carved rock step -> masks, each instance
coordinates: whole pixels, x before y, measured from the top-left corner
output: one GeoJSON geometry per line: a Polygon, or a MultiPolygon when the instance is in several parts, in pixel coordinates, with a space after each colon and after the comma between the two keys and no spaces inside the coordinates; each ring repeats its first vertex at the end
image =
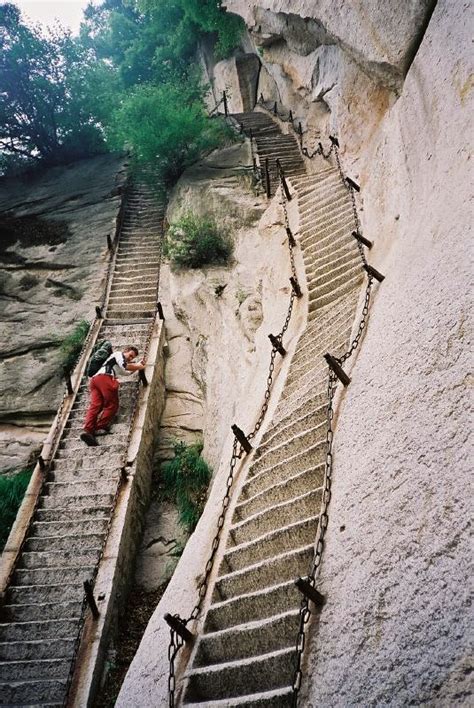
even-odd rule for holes
{"type": "Polygon", "coordinates": [[[293,666],[294,646],[278,651],[242,660],[224,663],[209,667],[193,669],[186,674],[188,681],[184,702],[191,702],[229,698],[285,687],[291,684],[294,670],[293,666]]]}
{"type": "Polygon", "coordinates": [[[302,411],[298,411],[295,415],[277,424],[270,427],[263,437],[259,447],[259,451],[267,449],[270,444],[274,445],[279,441],[284,440],[307,431],[315,425],[315,421],[320,419],[322,415],[326,415],[327,402],[325,396],[318,396],[305,407],[302,411]]]}
{"type": "Polygon", "coordinates": [[[235,519],[242,519],[265,510],[273,505],[289,501],[294,498],[302,495],[307,491],[316,489],[321,486],[324,469],[324,463],[293,474],[288,470],[286,478],[277,482],[272,479],[272,475],[263,473],[253,478],[245,485],[239,498],[239,503],[235,509],[235,519]]]}
{"type": "Polygon", "coordinates": [[[320,255],[319,259],[315,258],[311,261],[309,257],[305,262],[308,283],[312,283],[316,279],[323,276],[328,272],[329,268],[337,267],[341,264],[347,263],[351,260],[357,260],[361,263],[360,253],[356,246],[352,237],[346,237],[335,243],[333,252],[326,255],[320,255]]]}
{"type": "Polygon", "coordinates": [[[33,661],[47,659],[66,659],[72,656],[74,649],[75,638],[69,639],[45,640],[0,643],[0,661],[33,661]]]}
{"type": "Polygon", "coordinates": [[[321,488],[307,489],[301,494],[280,502],[268,508],[253,514],[245,515],[245,504],[239,510],[240,517],[235,515],[229,534],[234,544],[239,545],[245,543],[251,543],[254,539],[271,532],[276,531],[296,523],[300,520],[309,518],[316,514],[321,500],[321,488]]]}
{"type": "Polygon", "coordinates": [[[311,267],[315,267],[322,266],[329,261],[331,255],[335,260],[337,250],[346,245],[350,245],[353,249],[358,251],[354,238],[352,236],[353,225],[351,220],[340,221],[336,228],[323,228],[309,235],[301,247],[308,280],[311,276],[309,272],[311,267]]]}
{"type": "Polygon", "coordinates": [[[307,572],[313,556],[313,544],[301,548],[297,548],[291,551],[274,557],[270,560],[261,562],[242,570],[220,576],[217,580],[214,588],[213,601],[220,601],[248,593],[273,585],[276,578],[281,582],[292,580],[303,575],[307,572]]]}
{"type": "MultiPolygon", "coordinates": [[[[303,226],[300,226],[300,233],[299,242],[304,252],[310,244],[315,242],[315,237],[322,248],[329,245],[323,240],[334,234],[338,233],[340,229],[351,229],[351,233],[355,228],[352,211],[346,202],[340,202],[339,206],[332,211],[331,217],[326,216],[318,221],[315,219],[303,226]]],[[[351,237],[354,243],[353,237],[351,237]]]]}
{"type": "Polygon", "coordinates": [[[319,228],[329,221],[329,220],[337,218],[341,213],[345,211],[349,212],[351,205],[346,195],[342,194],[341,195],[329,201],[325,206],[318,206],[312,215],[307,218],[304,222],[300,223],[300,230],[301,234],[305,234],[309,230],[319,228]]]}
{"type": "Polygon", "coordinates": [[[207,700],[204,702],[197,702],[193,701],[192,703],[184,702],[182,706],[192,706],[195,708],[235,708],[239,707],[246,708],[290,708],[293,704],[293,693],[290,687],[284,687],[284,688],[252,694],[248,694],[237,698],[226,698],[222,700],[207,700]]]}
{"type": "Polygon", "coordinates": [[[194,660],[194,666],[199,667],[242,659],[283,649],[291,646],[298,631],[299,619],[299,613],[297,605],[293,610],[263,620],[259,620],[201,636],[198,643],[194,660]]]}
{"type": "Polygon", "coordinates": [[[79,507],[81,508],[68,507],[48,509],[37,509],[35,516],[35,520],[42,522],[69,522],[87,520],[92,520],[98,517],[108,517],[113,507],[109,506],[95,507],[91,506],[89,507],[79,507]]]}
{"type": "Polygon", "coordinates": [[[49,639],[64,639],[74,635],[77,630],[79,618],[65,619],[25,622],[16,622],[4,624],[0,624],[0,642],[30,641],[49,639]]]}
{"type": "MultiPolygon", "coordinates": [[[[282,553],[290,551],[295,547],[301,547],[314,541],[319,517],[311,516],[312,517],[299,519],[295,522],[254,538],[250,541],[236,546],[228,545],[221,566],[222,572],[234,572],[271,558],[282,553]]],[[[232,541],[231,533],[228,541],[232,541]]]]}
{"type": "Polygon", "coordinates": [[[38,617],[44,620],[68,618],[69,617],[80,617],[82,605],[81,601],[75,602],[66,602],[20,605],[11,604],[3,606],[1,610],[1,620],[7,622],[27,622],[36,620],[38,617]]]}
{"type": "Polygon", "coordinates": [[[300,406],[305,404],[314,399],[315,396],[323,395],[327,390],[328,381],[327,366],[325,360],[315,361],[314,376],[306,386],[300,388],[296,393],[294,392],[286,398],[281,400],[278,412],[279,418],[284,418],[294,413],[300,406]]]}
{"type": "Polygon", "coordinates": [[[43,660],[21,661],[4,662],[0,664],[0,687],[2,682],[21,680],[41,679],[47,675],[49,679],[67,679],[70,666],[70,661],[63,659],[52,660],[50,659],[43,660]]]}
{"type": "Polygon", "coordinates": [[[310,445],[321,438],[321,425],[324,424],[324,413],[315,420],[313,425],[300,432],[288,437],[284,437],[278,440],[274,440],[267,445],[263,445],[259,447],[255,454],[255,460],[261,462],[268,468],[286,460],[298,453],[307,450],[310,445]]]}
{"type": "Polygon", "coordinates": [[[65,566],[61,567],[50,567],[35,569],[31,569],[21,568],[16,570],[13,577],[13,582],[15,587],[31,586],[36,585],[56,585],[61,583],[68,584],[73,584],[78,583],[80,586],[84,580],[90,577],[94,569],[94,565],[88,566],[76,566],[69,567],[65,566]]]}
{"type": "Polygon", "coordinates": [[[45,496],[41,496],[39,502],[39,509],[61,509],[104,506],[102,507],[111,507],[113,502],[113,494],[86,494],[82,496],[70,496],[62,495],[54,497],[45,496]]]}
{"type": "Polygon", "coordinates": [[[105,531],[107,525],[108,519],[99,517],[92,520],[87,520],[71,522],[38,522],[34,521],[31,526],[31,535],[37,537],[53,536],[74,537],[87,533],[101,532],[105,531]]]}
{"type": "Polygon", "coordinates": [[[332,303],[337,299],[351,291],[358,289],[365,277],[365,273],[359,266],[352,269],[345,277],[341,276],[340,279],[336,279],[331,282],[331,287],[324,287],[325,292],[321,295],[317,290],[310,295],[309,309],[310,313],[316,312],[320,309],[325,307],[332,303]]]}
{"type": "Polygon", "coordinates": [[[294,472],[298,471],[302,471],[320,462],[320,442],[317,441],[301,451],[299,451],[292,455],[288,454],[286,458],[274,465],[267,465],[265,459],[259,460],[253,464],[250,470],[248,479],[268,470],[273,469],[275,483],[284,479],[288,471],[286,468],[290,469],[294,472]]]}
{"type": "MultiPolygon", "coordinates": [[[[25,550],[32,552],[43,552],[71,550],[71,541],[70,537],[55,536],[39,538],[29,536],[25,543],[25,550]]],[[[100,549],[105,537],[105,533],[88,533],[80,536],[76,536],[74,542],[74,548],[77,553],[91,549],[100,549]]]]}
{"type": "Polygon", "coordinates": [[[84,594],[83,585],[83,581],[88,578],[85,574],[78,583],[70,584],[62,583],[58,585],[44,585],[22,586],[13,585],[8,588],[7,595],[8,604],[18,604],[27,605],[60,602],[76,602],[83,599],[84,594]]]}
{"type": "Polygon", "coordinates": [[[220,602],[215,602],[210,606],[205,620],[204,631],[208,633],[227,627],[243,624],[247,622],[269,618],[275,615],[289,611],[300,604],[301,596],[295,585],[294,579],[248,593],[220,602]]]}
{"type": "Polygon", "coordinates": [[[308,223],[314,216],[318,216],[319,209],[332,204],[337,201],[341,201],[344,197],[349,204],[352,204],[348,195],[348,190],[340,180],[335,180],[325,183],[321,188],[313,190],[310,197],[304,201],[298,198],[298,202],[300,218],[300,223],[308,223]]]}
{"type": "Polygon", "coordinates": [[[22,553],[19,563],[19,569],[42,569],[50,567],[53,568],[73,566],[79,567],[94,566],[98,559],[100,552],[100,547],[92,549],[86,549],[80,550],[73,548],[68,550],[40,552],[26,552],[22,553]]]}
{"type": "Polygon", "coordinates": [[[22,681],[3,683],[0,684],[0,693],[5,704],[18,705],[37,705],[61,702],[65,696],[67,685],[67,679],[40,680],[22,681]]]}

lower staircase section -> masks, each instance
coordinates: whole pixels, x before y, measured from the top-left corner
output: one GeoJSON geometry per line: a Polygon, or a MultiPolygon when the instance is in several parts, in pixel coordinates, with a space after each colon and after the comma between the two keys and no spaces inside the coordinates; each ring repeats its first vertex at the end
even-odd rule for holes
{"type": "MultiPolygon", "coordinates": [[[[139,389],[137,375],[123,381],[120,387],[120,409],[111,433],[98,438],[98,447],[88,447],[79,439],[88,402],[88,377],[83,378],[53,459],[47,467],[38,503],[0,609],[0,705],[17,706],[61,706],[65,704],[83,616],[84,581],[94,579],[107,535],[120,482],[121,466],[127,451],[133,412],[139,389]]],[[[134,189],[125,210],[124,231],[117,244],[106,319],[101,323],[98,338],[112,341],[114,350],[133,344],[143,353],[154,321],[161,236],[160,208],[151,204],[152,197],[147,187],[134,189]]]]}
{"type": "Polygon", "coordinates": [[[308,573],[312,564],[324,478],[327,404],[327,366],[323,356],[327,351],[339,357],[347,348],[364,275],[357,246],[351,234],[353,226],[350,196],[336,169],[322,166],[320,172],[311,176],[294,176],[291,181],[297,192],[300,218],[299,242],[305,265],[309,295],[308,325],[298,344],[280,401],[271,424],[261,441],[236,504],[203,629],[196,642],[185,678],[183,705],[221,708],[235,706],[280,708],[291,705],[301,596],[294,584],[295,579],[308,573]]]}

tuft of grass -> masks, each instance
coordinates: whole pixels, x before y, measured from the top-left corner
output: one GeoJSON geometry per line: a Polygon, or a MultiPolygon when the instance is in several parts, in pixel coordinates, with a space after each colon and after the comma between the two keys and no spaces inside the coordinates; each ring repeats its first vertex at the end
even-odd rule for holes
{"type": "Polygon", "coordinates": [[[206,497],[206,493],[211,477],[211,469],[201,456],[202,444],[187,445],[183,442],[177,442],[174,446],[175,457],[162,465],[163,482],[166,496],[174,501],[178,508],[180,525],[190,534],[196,526],[204,508],[206,497]]]}
{"type": "Polygon", "coordinates": [[[90,325],[87,320],[80,320],[70,334],[63,339],[60,346],[61,360],[61,365],[69,371],[71,371],[74,367],[81,350],[86,337],[89,331],[90,325]]]}
{"type": "Polygon", "coordinates": [[[9,533],[14,522],[19,508],[29,482],[33,468],[31,467],[15,473],[7,473],[0,475],[0,551],[2,551],[8,538],[9,533]]]}
{"type": "Polygon", "coordinates": [[[186,212],[177,220],[170,225],[167,237],[167,253],[173,266],[180,268],[197,268],[212,264],[224,264],[228,262],[232,253],[232,243],[226,231],[219,227],[211,216],[200,217],[190,212],[186,212]]]}

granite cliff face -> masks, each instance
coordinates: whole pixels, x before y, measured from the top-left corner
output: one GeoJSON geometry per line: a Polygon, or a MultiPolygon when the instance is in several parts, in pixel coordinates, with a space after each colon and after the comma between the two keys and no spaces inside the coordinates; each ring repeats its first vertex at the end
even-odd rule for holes
{"type": "Polygon", "coordinates": [[[55,414],[64,386],[57,343],[71,331],[80,319],[93,317],[95,304],[99,304],[108,257],[106,236],[114,234],[115,222],[121,199],[120,193],[126,178],[122,160],[113,156],[105,155],[64,166],[46,170],[41,174],[26,180],[17,179],[0,181],[0,228],[2,235],[0,246],[0,294],[2,329],[0,364],[0,436],[1,442],[0,469],[24,464],[30,454],[42,440],[55,414]]]}
{"type": "MultiPolygon", "coordinates": [[[[319,619],[312,623],[300,699],[303,706],[407,705],[468,706],[470,698],[469,638],[472,634],[467,593],[470,559],[468,536],[469,502],[468,394],[472,384],[467,358],[471,277],[466,239],[472,219],[469,210],[469,119],[472,112],[473,68],[468,51],[469,3],[444,0],[395,3],[292,0],[226,0],[227,9],[241,15],[248,24],[240,61],[205,62],[216,100],[227,88],[230,112],[246,109],[252,92],[288,111],[302,124],[308,146],[338,134],[344,171],[360,183],[359,211],[364,235],[375,242],[369,261],[387,276],[373,300],[366,336],[348,371],[353,380],[341,400],[336,424],[333,487],[324,555],[317,586],[328,598],[319,619]]],[[[156,638],[165,636],[162,619],[156,612],[123,687],[118,704],[167,704],[167,657],[157,659],[156,638]]],[[[194,581],[192,555],[208,542],[209,529],[199,528],[171,583],[178,596],[194,581]]]]}

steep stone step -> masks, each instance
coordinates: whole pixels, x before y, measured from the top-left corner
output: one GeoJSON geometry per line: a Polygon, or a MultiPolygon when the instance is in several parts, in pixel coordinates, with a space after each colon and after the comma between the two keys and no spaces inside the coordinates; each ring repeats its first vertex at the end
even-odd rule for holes
{"type": "Polygon", "coordinates": [[[274,441],[267,446],[260,446],[255,455],[255,460],[261,462],[268,468],[278,464],[284,461],[298,453],[307,450],[308,448],[315,439],[319,439],[321,422],[317,420],[315,426],[289,437],[274,441]]]}
{"type": "Polygon", "coordinates": [[[47,679],[41,680],[37,680],[9,682],[0,684],[0,693],[2,696],[2,700],[13,705],[35,705],[60,702],[64,699],[67,686],[67,679],[47,679]]]}
{"type": "Polygon", "coordinates": [[[0,661],[7,661],[11,662],[16,661],[31,661],[57,659],[70,659],[74,651],[75,638],[70,639],[42,640],[0,643],[0,661]]]}
{"type": "Polygon", "coordinates": [[[42,604],[49,604],[55,602],[73,602],[82,601],[84,593],[83,586],[83,580],[87,579],[87,575],[81,578],[80,583],[72,585],[67,584],[53,585],[44,585],[22,586],[12,585],[8,588],[7,595],[8,604],[19,604],[23,605],[42,604]]]}
{"type": "Polygon", "coordinates": [[[2,622],[27,622],[34,621],[39,617],[43,620],[60,619],[74,617],[80,617],[83,602],[77,601],[75,602],[65,602],[22,605],[13,605],[15,604],[4,605],[1,609],[0,616],[2,622]]]}
{"type": "Polygon", "coordinates": [[[301,519],[307,519],[318,513],[321,499],[321,488],[316,488],[305,492],[290,499],[274,504],[270,507],[256,513],[246,515],[245,504],[240,508],[238,514],[234,514],[233,521],[229,533],[234,543],[238,545],[251,542],[262,535],[276,531],[296,523],[301,519]]]}
{"type": "Polygon", "coordinates": [[[293,704],[293,692],[290,686],[279,689],[251,694],[247,694],[243,696],[235,698],[226,698],[222,700],[207,700],[203,702],[199,701],[190,703],[186,701],[182,706],[192,706],[195,708],[234,708],[238,707],[247,708],[290,708],[293,704]]]}
{"type": "MultiPolygon", "coordinates": [[[[270,532],[257,537],[245,543],[235,546],[229,545],[223,558],[222,567],[227,572],[237,571],[259,562],[270,559],[274,556],[291,550],[295,547],[301,547],[313,541],[317,530],[318,516],[312,516],[270,532]]],[[[232,539],[231,533],[228,540],[232,539]]]]}
{"type": "Polygon", "coordinates": [[[117,473],[117,477],[113,479],[87,479],[85,476],[81,481],[76,483],[72,482],[67,482],[63,483],[57,482],[45,483],[45,493],[51,497],[68,496],[78,496],[90,494],[114,494],[117,487],[119,477],[117,473]]]}
{"type": "MultiPolygon", "coordinates": [[[[63,495],[55,497],[42,496],[39,501],[39,509],[77,508],[95,506],[111,507],[113,500],[113,494],[85,494],[82,496],[67,496],[63,495]]],[[[57,481],[61,481],[60,477],[57,481]]]]}
{"type": "Polygon", "coordinates": [[[89,566],[55,567],[50,567],[35,569],[20,568],[15,571],[13,578],[14,587],[41,585],[73,584],[77,583],[81,586],[85,579],[90,578],[94,569],[94,565],[89,566]]]}
{"type": "Polygon", "coordinates": [[[290,470],[294,472],[306,469],[320,462],[320,454],[319,449],[320,445],[319,443],[312,445],[307,448],[292,455],[288,455],[283,461],[271,466],[265,465],[265,459],[259,460],[253,464],[249,472],[249,479],[263,472],[273,469],[275,483],[284,478],[290,470]]]}
{"type": "Polygon", "coordinates": [[[325,288],[325,292],[321,294],[316,291],[310,296],[309,309],[310,315],[332,303],[340,297],[357,288],[365,278],[364,271],[358,266],[350,270],[350,273],[343,276],[339,279],[333,281],[325,288]]]}
{"type": "Polygon", "coordinates": [[[43,660],[22,661],[4,662],[0,663],[0,684],[13,678],[24,681],[34,679],[40,679],[46,675],[51,679],[67,679],[70,666],[70,661],[63,659],[51,660],[47,659],[43,660]]]}
{"type": "Polygon", "coordinates": [[[295,585],[294,579],[267,587],[226,600],[211,604],[206,617],[204,629],[206,633],[224,628],[271,617],[277,614],[289,611],[301,603],[301,595],[295,585]]]}
{"type": "Polygon", "coordinates": [[[38,537],[55,536],[59,535],[65,537],[78,536],[87,533],[101,532],[105,531],[108,522],[107,518],[98,517],[92,520],[86,520],[71,522],[40,522],[34,521],[31,526],[32,535],[38,537]]]}
{"type": "Polygon", "coordinates": [[[19,568],[24,569],[38,569],[50,567],[79,566],[94,566],[98,559],[100,551],[99,547],[94,549],[50,551],[46,552],[26,552],[22,553],[19,563],[19,568]]]}
{"type": "MultiPolygon", "coordinates": [[[[278,424],[273,426],[266,432],[261,441],[259,449],[264,449],[271,443],[277,442],[278,440],[287,439],[292,436],[305,432],[314,426],[314,421],[322,415],[326,415],[327,402],[325,396],[318,396],[315,400],[310,402],[309,406],[294,416],[278,424]]],[[[294,373],[291,368],[290,374],[294,373]]]]}
{"type": "MultiPolygon", "coordinates": [[[[72,551],[73,548],[70,537],[54,536],[38,538],[38,537],[29,536],[25,543],[25,550],[32,552],[67,551],[72,551]]],[[[80,536],[76,536],[74,540],[74,548],[78,553],[85,550],[101,548],[105,535],[104,533],[85,533],[80,536]]]]}
{"type": "Polygon", "coordinates": [[[291,645],[298,631],[299,617],[299,612],[297,607],[291,611],[263,620],[259,620],[201,636],[196,650],[194,665],[200,667],[210,664],[233,661],[271,652],[286,648],[291,645]]]}
{"type": "Polygon", "coordinates": [[[235,518],[242,519],[265,510],[273,505],[289,501],[294,498],[302,495],[309,490],[316,489],[321,486],[325,466],[321,464],[289,476],[285,479],[276,483],[272,480],[271,474],[261,474],[251,479],[244,487],[239,498],[239,503],[236,507],[235,518]]]}
{"type": "Polygon", "coordinates": [[[238,696],[243,696],[260,691],[265,691],[290,685],[294,670],[293,665],[294,647],[291,647],[255,657],[194,669],[186,674],[188,682],[184,700],[189,702],[220,699],[238,696]]]}
{"type": "Polygon", "coordinates": [[[108,517],[111,510],[111,506],[106,507],[88,507],[70,508],[38,509],[35,515],[35,520],[42,522],[71,522],[88,520],[92,520],[96,518],[104,518],[108,517]]]}
{"type": "Polygon", "coordinates": [[[18,642],[26,640],[30,641],[50,639],[66,639],[77,631],[79,617],[71,619],[65,619],[25,622],[17,622],[4,624],[0,624],[0,642],[18,642]]]}

